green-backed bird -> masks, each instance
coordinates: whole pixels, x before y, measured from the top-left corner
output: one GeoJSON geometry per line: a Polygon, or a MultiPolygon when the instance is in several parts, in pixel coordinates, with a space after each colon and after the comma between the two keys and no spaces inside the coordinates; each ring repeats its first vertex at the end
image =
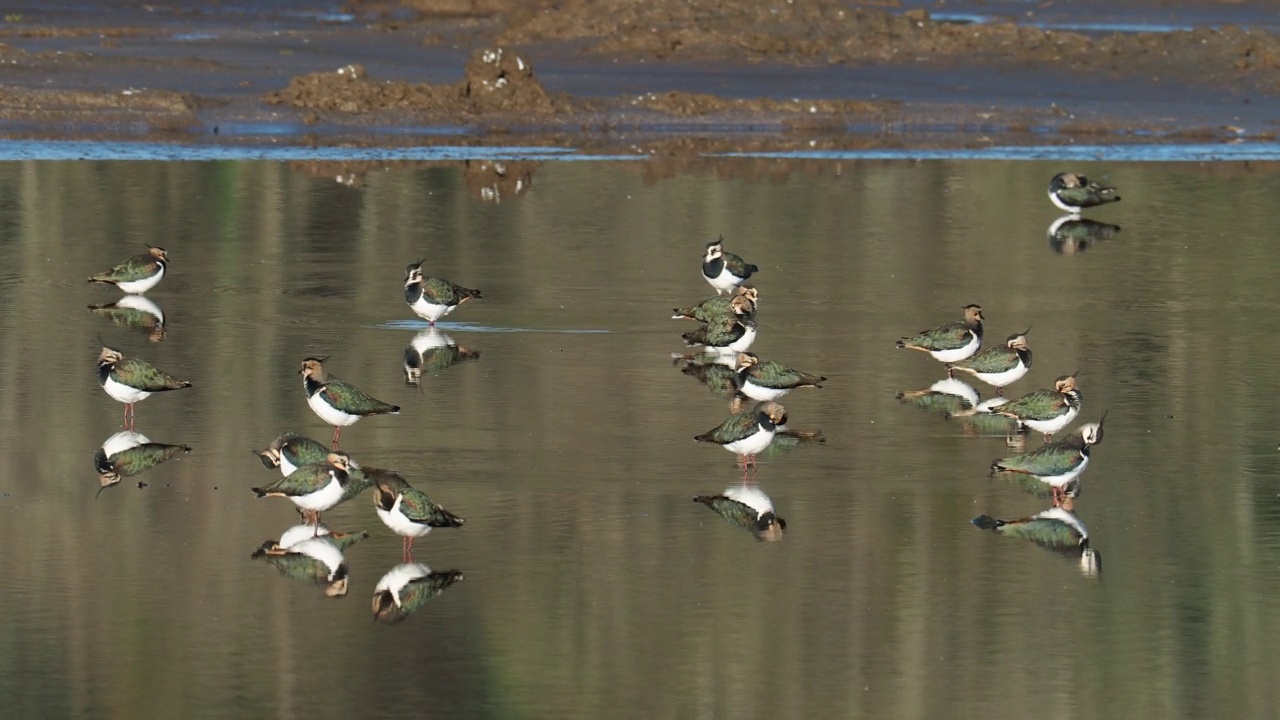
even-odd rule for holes
{"type": "Polygon", "coordinates": [[[1105,412],[1098,423],[1086,423],[1068,437],[1056,442],[1046,444],[1030,452],[995,460],[991,463],[991,475],[999,474],[1034,493],[1040,495],[1046,488],[1052,496],[1056,504],[1076,486],[1078,479],[1090,462],[1090,447],[1101,442],[1106,416],[1105,412]]]}
{"type": "Polygon", "coordinates": [[[398,414],[400,407],[376,399],[353,386],[327,374],[322,363],[329,358],[310,358],[303,359],[299,373],[303,376],[304,386],[311,409],[323,420],[334,427],[332,446],[337,447],[342,427],[351,425],[366,416],[382,414],[398,414]]]}
{"type": "Polygon", "coordinates": [[[432,528],[461,527],[465,521],[436,504],[423,492],[413,487],[397,473],[385,470],[365,469],[365,474],[376,488],[374,498],[376,513],[388,528],[402,536],[402,552],[406,559],[411,558],[413,540],[430,532],[432,528]]]}
{"type": "Polygon", "coordinates": [[[164,276],[168,261],[166,251],[159,247],[148,246],[148,252],[132,256],[108,270],[89,277],[88,281],[92,283],[103,283],[115,285],[123,291],[132,294],[143,293],[155,286],[164,276]]]}
{"type": "MultiPolygon", "coordinates": [[[[935,359],[945,363],[953,363],[971,357],[981,347],[983,332],[983,319],[982,308],[974,303],[964,307],[964,319],[952,322],[931,330],[923,331],[913,336],[900,339],[896,344],[898,348],[905,348],[929,353],[935,359]]],[[[949,368],[948,377],[952,376],[949,368]]]]}
{"type": "Polygon", "coordinates": [[[755,265],[746,263],[740,256],[723,251],[723,237],[707,244],[702,265],[703,278],[720,294],[730,292],[751,277],[759,268],[755,265]]]}
{"type": "Polygon", "coordinates": [[[133,430],[134,404],[148,397],[154,393],[191,387],[191,382],[178,379],[141,360],[126,357],[119,351],[110,347],[103,347],[98,358],[97,373],[99,383],[112,398],[125,404],[123,424],[126,429],[133,430]]]}
{"type": "Polygon", "coordinates": [[[1027,344],[1026,336],[1030,329],[1028,329],[1008,337],[1005,345],[988,348],[967,359],[955,362],[949,365],[949,370],[958,370],[972,375],[978,379],[994,387],[997,396],[1003,396],[1003,388],[1023,377],[1029,370],[1032,364],[1032,353],[1027,344]]]}
{"type": "Polygon", "coordinates": [[[1122,200],[1114,187],[1102,185],[1089,179],[1083,175],[1072,173],[1059,173],[1052,178],[1048,187],[1048,195],[1053,204],[1065,211],[1078,215],[1081,210],[1122,200]]]}
{"type": "Polygon", "coordinates": [[[425,259],[406,267],[405,300],[414,312],[434,326],[435,322],[469,300],[482,298],[480,290],[466,288],[441,278],[424,276],[422,269],[425,259]]]}
{"type": "Polygon", "coordinates": [[[717,318],[732,314],[732,300],[737,297],[745,297],[750,303],[750,315],[753,319],[758,305],[758,291],[754,286],[742,285],[732,295],[719,295],[705,300],[693,306],[684,308],[677,308],[673,310],[672,319],[692,319],[702,323],[708,323],[717,318]]]}
{"type": "Polygon", "coordinates": [[[826,377],[797,371],[775,361],[769,360],[761,361],[754,353],[738,353],[737,358],[737,383],[740,391],[749,398],[759,401],[776,400],[796,388],[805,387],[820,388],[826,377]]]}

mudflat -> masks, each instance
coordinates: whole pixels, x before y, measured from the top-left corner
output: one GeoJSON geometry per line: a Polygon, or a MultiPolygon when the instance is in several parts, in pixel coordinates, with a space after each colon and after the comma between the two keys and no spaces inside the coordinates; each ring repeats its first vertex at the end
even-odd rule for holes
{"type": "Polygon", "coordinates": [[[128,1],[11,9],[0,26],[0,132],[7,137],[237,142],[268,137],[275,143],[396,145],[451,142],[602,147],[655,143],[674,153],[730,148],[977,146],[994,143],[1037,144],[1215,141],[1274,139],[1280,114],[1280,42],[1273,5],[1210,2],[1130,4],[1118,9],[1093,0],[1072,3],[976,2],[875,5],[833,0],[561,0],[429,0],[350,2],[343,6],[301,1],[161,5],[128,1]]]}

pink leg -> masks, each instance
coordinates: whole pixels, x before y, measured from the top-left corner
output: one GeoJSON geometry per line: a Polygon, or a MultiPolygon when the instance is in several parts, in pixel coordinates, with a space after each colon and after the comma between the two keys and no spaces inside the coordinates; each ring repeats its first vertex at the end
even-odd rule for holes
{"type": "Polygon", "coordinates": [[[338,449],[339,445],[339,440],[341,428],[340,426],[335,426],[334,431],[332,438],[332,446],[334,450],[338,449]]]}
{"type": "Polygon", "coordinates": [[[1052,433],[1046,433],[1043,437],[1043,441],[1044,443],[1048,443],[1052,441],[1053,435],[1052,433]]]}
{"type": "Polygon", "coordinates": [[[996,396],[999,397],[1003,397],[1003,388],[1001,387],[996,387],[995,392],[996,396]]]}

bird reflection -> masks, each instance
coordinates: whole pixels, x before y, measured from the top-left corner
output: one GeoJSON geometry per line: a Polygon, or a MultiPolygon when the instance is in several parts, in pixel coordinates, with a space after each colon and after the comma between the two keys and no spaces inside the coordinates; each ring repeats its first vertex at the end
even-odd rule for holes
{"type": "Polygon", "coordinates": [[[672,355],[673,365],[679,365],[683,374],[694,378],[706,386],[715,397],[730,401],[732,413],[739,410],[744,398],[738,391],[734,358],[725,355],[709,353],[693,353],[672,355]]]}
{"type": "Polygon", "coordinates": [[[250,558],[263,560],[272,565],[282,575],[291,579],[307,582],[324,587],[325,595],[329,597],[342,597],[348,592],[349,568],[343,553],[352,544],[368,537],[368,532],[346,533],[334,533],[322,525],[299,525],[290,528],[283,533],[279,541],[273,540],[264,541],[252,554],[250,558]]]}
{"type": "Polygon", "coordinates": [[[406,384],[418,387],[422,374],[438,374],[453,366],[468,360],[478,360],[481,353],[459,345],[449,336],[436,327],[431,327],[418,333],[404,350],[404,367],[406,378],[406,384]]]}
{"type": "Polygon", "coordinates": [[[734,526],[748,531],[757,539],[763,541],[774,541],[781,540],[787,527],[786,521],[776,515],[771,499],[756,484],[744,482],[727,488],[719,495],[697,495],[692,500],[708,507],[734,526]]]}
{"type": "Polygon", "coordinates": [[[100,481],[99,493],[105,488],[119,483],[123,478],[140,474],[168,460],[191,451],[191,447],[186,445],[172,445],[152,442],[144,435],[131,431],[121,431],[109,437],[95,453],[94,462],[100,481]]]}
{"type": "Polygon", "coordinates": [[[947,378],[936,382],[925,389],[899,392],[896,396],[899,401],[912,404],[923,409],[953,415],[975,408],[979,402],[979,395],[973,387],[962,381],[952,378],[947,378]]]}
{"type": "Polygon", "coordinates": [[[455,583],[465,578],[463,573],[457,570],[434,572],[426,565],[421,563],[404,563],[391,568],[376,584],[372,601],[372,610],[374,620],[391,624],[397,623],[420,608],[429,600],[443,592],[455,583]]]}
{"type": "Polygon", "coordinates": [[[1091,220],[1069,214],[1060,217],[1051,223],[1046,232],[1047,239],[1052,250],[1059,254],[1073,254],[1087,250],[1098,242],[1114,238],[1121,230],[1120,226],[1091,220]]]}
{"type": "Polygon", "coordinates": [[[1015,520],[1000,520],[987,515],[982,515],[970,521],[978,528],[995,532],[1005,536],[1023,539],[1050,550],[1079,558],[1081,572],[1089,578],[1101,573],[1101,554],[1090,547],[1088,530],[1074,511],[1074,501],[1068,497],[1061,505],[1028,517],[1015,520]]]}
{"type": "Polygon", "coordinates": [[[166,334],[166,326],[165,315],[159,306],[143,295],[126,295],[114,303],[88,306],[89,310],[100,316],[109,318],[116,326],[141,331],[152,342],[164,341],[166,334]]]}

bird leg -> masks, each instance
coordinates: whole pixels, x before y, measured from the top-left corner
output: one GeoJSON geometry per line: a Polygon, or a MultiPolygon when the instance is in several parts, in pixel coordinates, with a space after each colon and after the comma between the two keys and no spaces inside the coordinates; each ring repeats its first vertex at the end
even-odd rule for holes
{"type": "Polygon", "coordinates": [[[407,536],[402,538],[402,561],[406,563],[412,562],[413,558],[412,551],[413,538],[407,536]]]}
{"type": "Polygon", "coordinates": [[[948,379],[953,379],[954,368],[953,368],[949,366],[947,368],[947,375],[948,379]]]}
{"type": "Polygon", "coordinates": [[[127,403],[124,409],[124,413],[122,423],[125,430],[132,431],[134,428],[134,403],[127,403]]]}
{"type": "Polygon", "coordinates": [[[339,446],[339,441],[341,426],[334,426],[334,432],[332,438],[332,448],[336,450],[339,446]]]}
{"type": "Polygon", "coordinates": [[[1043,442],[1047,444],[1047,443],[1051,442],[1053,437],[1053,433],[1045,433],[1043,437],[1043,442]]]}
{"type": "Polygon", "coordinates": [[[995,395],[998,397],[1003,397],[1003,388],[999,386],[995,388],[995,395]]]}

